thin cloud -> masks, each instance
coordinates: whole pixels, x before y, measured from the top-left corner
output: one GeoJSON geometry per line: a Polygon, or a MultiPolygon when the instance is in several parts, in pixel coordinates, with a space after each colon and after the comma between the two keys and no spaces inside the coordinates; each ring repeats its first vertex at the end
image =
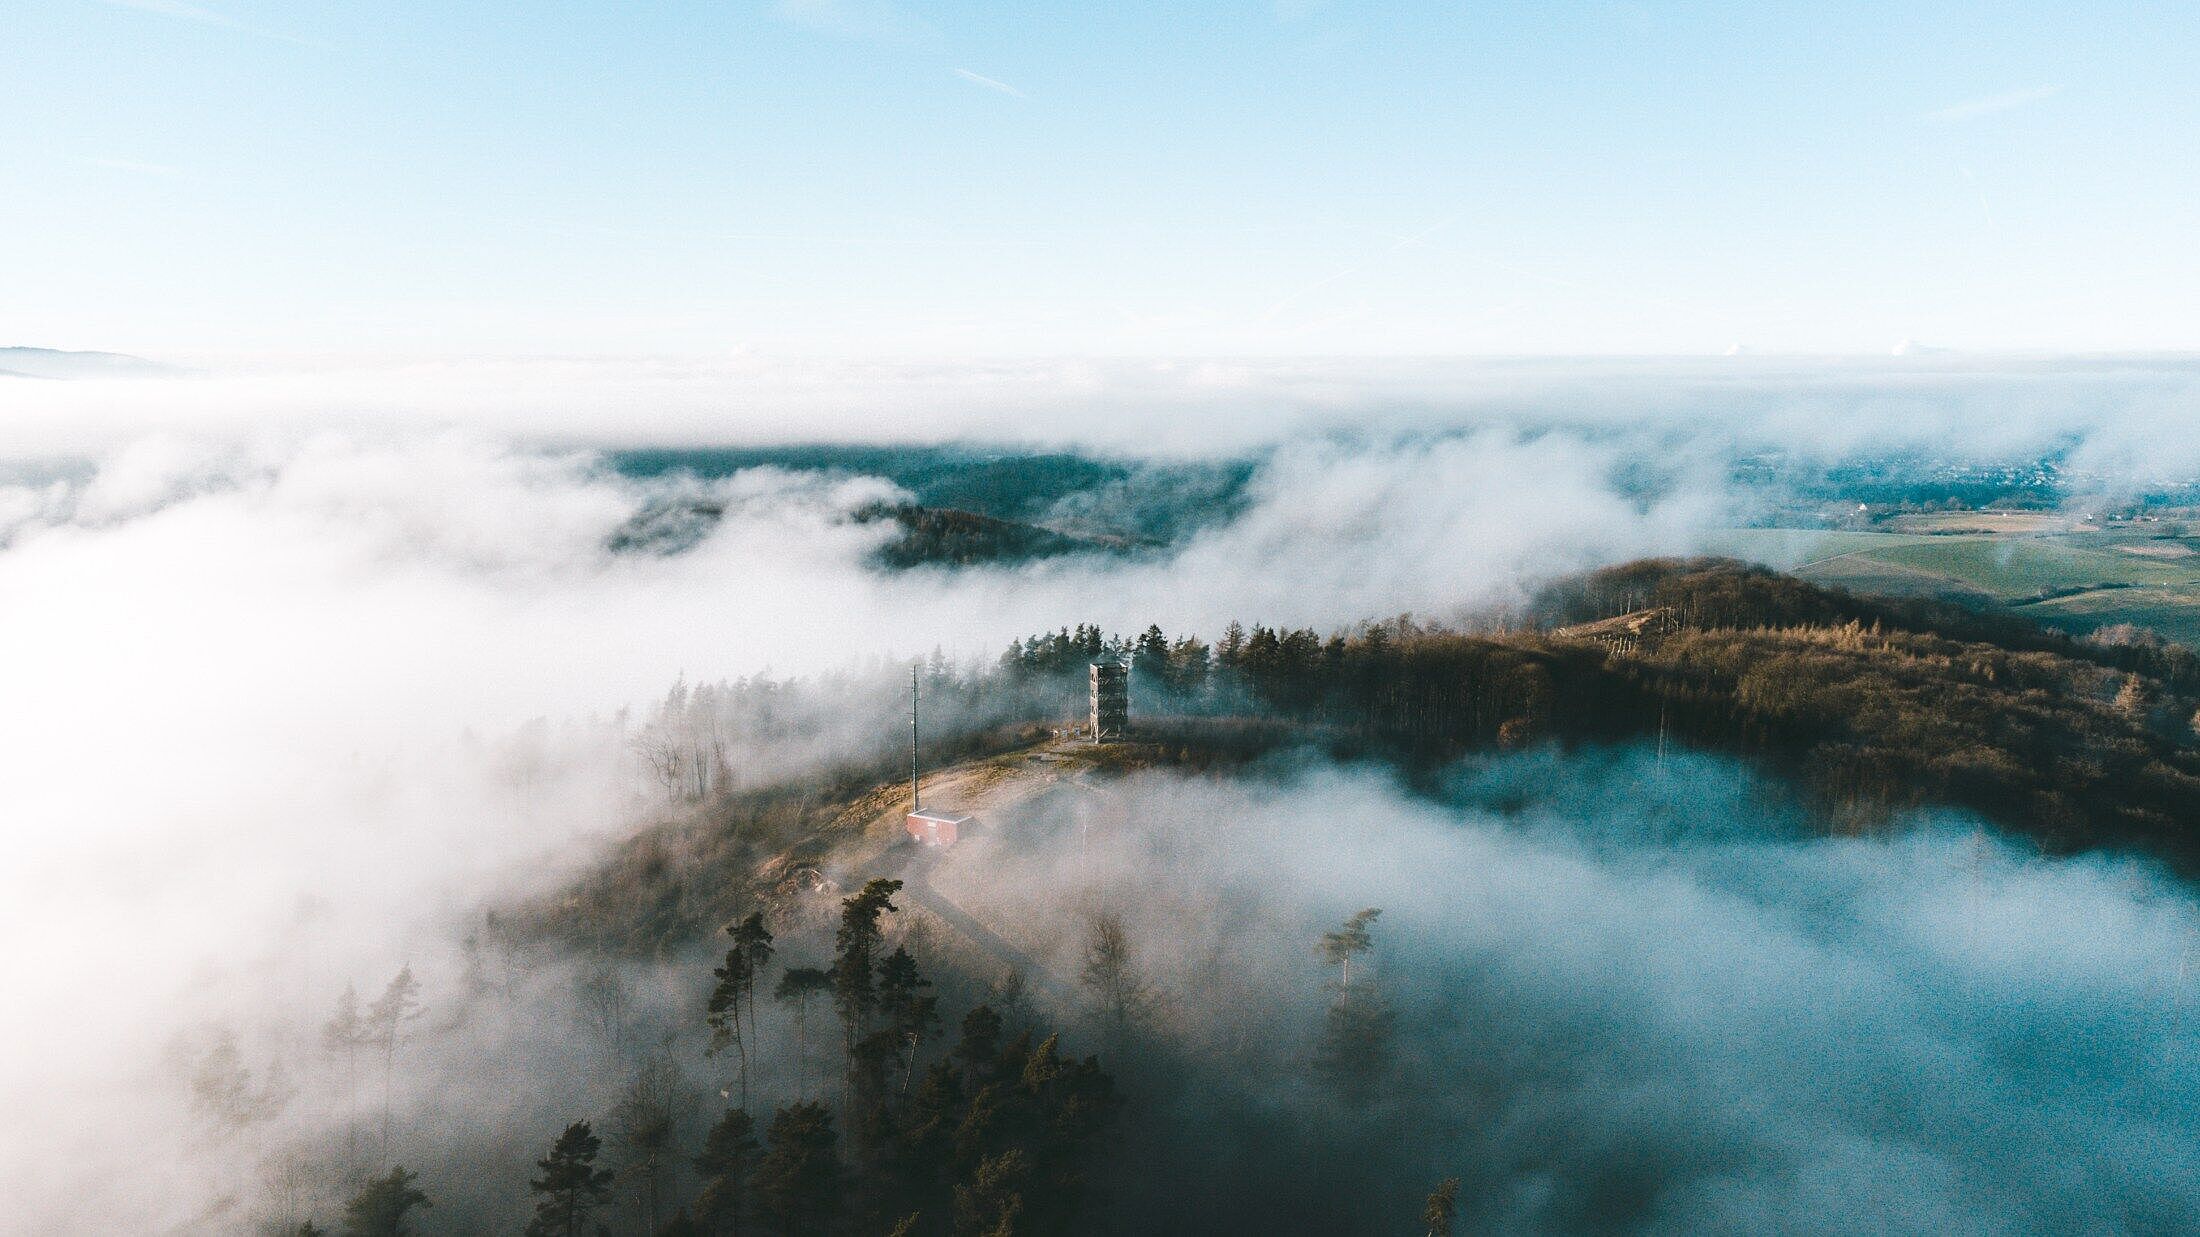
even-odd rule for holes
{"type": "Polygon", "coordinates": [[[980,86],[1006,94],[1018,99],[1024,99],[1028,97],[1023,91],[1007,83],[960,68],[955,68],[953,72],[956,76],[980,86]]]}
{"type": "Polygon", "coordinates": [[[180,0],[96,0],[112,7],[124,8],[302,45],[313,45],[309,40],[247,24],[222,13],[180,0]]]}
{"type": "Polygon", "coordinates": [[[1959,123],[2019,108],[2058,95],[2064,88],[2059,84],[2051,84],[1967,100],[1925,113],[1924,118],[1937,123],[1959,123]]]}

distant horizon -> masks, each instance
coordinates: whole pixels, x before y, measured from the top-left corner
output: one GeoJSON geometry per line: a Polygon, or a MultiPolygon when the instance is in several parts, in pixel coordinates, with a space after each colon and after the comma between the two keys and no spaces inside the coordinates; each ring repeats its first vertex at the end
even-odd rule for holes
{"type": "Polygon", "coordinates": [[[2200,361],[2200,346],[2155,348],[1957,347],[1904,339],[1883,350],[1764,349],[1743,345],[1708,351],[1463,351],[1393,352],[1371,351],[1116,352],[1064,350],[1055,352],[981,351],[949,353],[877,349],[770,349],[741,346],[643,351],[556,349],[460,350],[213,348],[152,344],[112,346],[90,341],[51,342],[19,339],[0,343],[0,352],[17,351],[115,355],[173,364],[222,360],[244,363],[410,364],[552,362],[846,362],[885,361],[943,366],[1065,362],[1169,364],[1191,362],[1411,363],[1793,361],[1818,362],[1930,362],[1934,360],[1995,362],[2200,361]]]}
{"type": "Polygon", "coordinates": [[[11,0],[0,84],[0,752],[1,983],[12,1223],[25,1232],[855,1234],[1327,1233],[2200,1232],[2200,1037],[2190,987],[2200,934],[2200,25],[2180,6],[1261,0],[1003,6],[964,0],[11,0]],[[1128,702],[1094,691],[1100,659],[1125,666],[1128,702]],[[966,825],[910,829],[918,797],[966,825]]]}

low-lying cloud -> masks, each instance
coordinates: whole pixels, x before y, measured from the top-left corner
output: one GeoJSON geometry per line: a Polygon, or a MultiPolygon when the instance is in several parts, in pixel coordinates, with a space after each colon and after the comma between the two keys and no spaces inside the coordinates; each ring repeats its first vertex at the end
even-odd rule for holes
{"type": "Polygon", "coordinates": [[[1140,1132],[1167,1131],[1122,1174],[1125,1207],[1195,1229],[1409,1227],[1421,1194],[1441,1176],[1464,1178],[1462,1225],[1473,1232],[2181,1231],[2200,1221],[2200,1032],[2187,965],[2200,925],[2187,889],[2151,866],[2110,858],[2046,860],[1959,820],[1918,820],[1882,837],[1830,837],[1772,788],[1720,759],[1624,753],[1522,756],[1464,770],[1445,797],[1409,795],[1375,772],[1321,769],[1252,785],[1142,776],[1083,838],[1073,818],[1040,844],[1012,829],[953,854],[930,883],[1000,922],[1056,924],[1034,947],[1074,977],[1078,920],[1059,908],[1105,907],[1127,919],[1143,965],[1168,998],[1159,1022],[1206,1059],[1196,1082],[1146,1097],[1166,1110],[1140,1132]],[[1377,1097],[1344,1103],[1309,1070],[1325,995],[1313,944],[1361,906],[1381,907],[1372,974],[1398,1011],[1398,1062],[1377,1097]],[[1213,1165],[1261,1163],[1259,1179],[1233,1182],[1213,1165]]]}
{"type": "MultiPolygon", "coordinates": [[[[1763,501],[1729,479],[1738,454],[1777,446],[1823,460],[1965,442],[1979,459],[2049,449],[2134,485],[2199,466],[2190,368],[2180,361],[2057,364],[1938,358],[1914,363],[1270,364],[899,366],[559,362],[245,373],[213,378],[8,384],[0,427],[0,744],[10,861],[0,872],[0,926],[24,943],[0,967],[19,1010],[0,1038],[0,1099],[31,1115],[0,1142],[31,1183],[28,1223],[127,1230],[188,1222],[211,1204],[174,1116],[186,1061],[226,1026],[258,1069],[284,1059],[304,1094],[267,1150],[321,1145],[333,1103],[315,1028],[346,979],[370,986],[409,958],[442,983],[465,964],[456,941],[487,902],[554,883],[656,810],[624,710],[687,680],[826,671],[889,655],[992,656],[1011,638],[1080,622],[1214,634],[1229,619],[1331,628],[1371,616],[1504,609],[1553,576],[1617,559],[1689,550],[1763,501]],[[855,513],[906,496],[884,479],[760,468],[716,480],[621,476],[602,447],[825,440],[1076,446],[1127,458],[1242,456],[1255,466],[1237,514],[1153,552],[882,573],[873,558],[893,528],[855,513]],[[638,512],[703,501],[724,513],[691,547],[663,556],[613,548],[638,512]],[[541,740],[520,771],[508,738],[538,718],[541,740]]],[[[1730,770],[1542,769],[1517,761],[1485,775],[1585,785],[1577,798],[1500,822],[1467,789],[1447,808],[1349,772],[1254,791],[1157,780],[1140,790],[1141,832],[1102,842],[1100,859],[1181,874],[1193,907],[1268,875],[1288,887],[1260,905],[1272,952],[1195,915],[1169,927],[1212,961],[1241,949],[1258,995],[1311,1008],[1299,968],[1304,934],[1361,904],[1380,904],[1416,1063],[1479,1098],[1467,1113],[1407,1112],[1418,1139],[1377,1156],[1386,1193],[1460,1172],[1489,1227],[1808,1228],[1811,1215],[1951,1211],[1955,1230],[2192,1222],[2191,1028],[2173,972],[2195,929],[2184,889],[2106,861],[2041,863],[1951,830],[1836,841],[1758,814],[1730,770]]],[[[575,1051],[569,1031],[483,1020],[437,1032],[446,1084],[505,1042],[529,1062],[575,1051]]],[[[1200,1107],[1330,1117],[1316,1096],[1252,1090],[1187,1097],[1185,1129],[1200,1107]]],[[[1102,879],[1037,855],[1033,890],[1102,879]]],[[[219,1189],[247,1192],[266,1166],[232,1163],[219,1189]]],[[[529,983],[569,995],[574,979],[555,961],[529,983]]],[[[1276,1062],[1298,1049],[1233,1029],[1276,1062]]]]}

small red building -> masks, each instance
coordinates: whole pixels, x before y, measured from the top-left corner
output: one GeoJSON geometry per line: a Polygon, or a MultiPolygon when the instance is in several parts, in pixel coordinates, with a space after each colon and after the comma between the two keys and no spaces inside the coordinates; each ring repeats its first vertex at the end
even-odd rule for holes
{"type": "Polygon", "coordinates": [[[969,815],[933,809],[919,809],[908,814],[905,821],[906,827],[913,839],[926,846],[945,847],[954,844],[962,830],[974,819],[969,815]]]}

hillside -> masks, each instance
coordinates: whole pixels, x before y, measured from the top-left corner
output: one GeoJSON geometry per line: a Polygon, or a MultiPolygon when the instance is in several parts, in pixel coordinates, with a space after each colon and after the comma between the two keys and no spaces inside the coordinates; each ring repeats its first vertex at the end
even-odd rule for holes
{"type": "MultiPolygon", "coordinates": [[[[2098,867],[2040,863],[2035,849],[2135,848],[2199,870],[2200,754],[2191,731],[2200,675],[2182,649],[2083,642],[2012,618],[1921,601],[1852,595],[1725,561],[1652,561],[1566,581],[1537,600],[1535,626],[1484,634],[1392,619],[1333,634],[1233,625],[1217,639],[1108,636],[1087,625],[1019,640],[998,662],[965,672],[928,668],[938,717],[986,719],[925,736],[923,802],[977,817],[960,842],[943,852],[906,839],[899,666],[871,724],[886,741],[849,763],[683,800],[554,895],[498,912],[490,928],[519,950],[675,976],[669,1005],[691,1030],[706,969],[750,915],[774,937],[777,993],[835,957],[854,906],[891,893],[879,949],[907,950],[941,1004],[1094,1045],[1120,1083],[1126,1131],[1092,1162],[1096,1231],[1154,1231],[1156,1215],[1209,1231],[1349,1231],[1373,1208],[1405,1207],[1440,1164],[1398,1159],[1396,1144],[1516,1130],[1566,1084],[1544,1062],[1580,1060],[1578,1024],[1628,1049],[1606,1075],[1579,1083],[1586,1103],[1631,1105],[1641,1046],[1670,1033],[1674,976],[1714,975],[1684,1022],[1729,1010],[1714,1043],[1763,1032],[1783,1063],[1830,1009],[1839,1051],[1884,1028],[1886,983],[1851,984],[1856,936],[1905,896],[2008,952],[2067,947],[1985,911],[1995,889],[2062,873],[2039,905],[2081,916],[2098,867]],[[1088,659],[1132,658],[1137,732],[1133,741],[1094,747],[1069,725],[1088,659]],[[1841,967],[1788,1008],[1732,1010],[1729,959],[1765,974],[1794,974],[1797,933],[1824,933],[1841,967]],[[1323,950],[1376,917],[1391,939],[1364,1022],[1321,972],[1323,950]],[[2001,827],[1967,840],[1929,819],[1943,805],[2001,827]],[[1593,996],[1538,1014],[1556,958],[1560,993],[1593,996]],[[1660,916],[1609,918],[1639,902],[1660,916]]],[[[1564,1135],[1516,1150],[1518,1172],[1583,1180],[1534,1231],[1628,1231],[1648,1226],[1662,1198],[1586,1142],[1564,1135]]],[[[812,702],[861,713],[863,694],[755,682],[678,694],[649,726],[766,737],[743,691],[798,719],[812,702]]],[[[841,1049],[806,1047],[799,1003],[759,1041],[758,1060],[824,1078],[841,1049]]],[[[841,1100],[851,1131],[940,1130],[921,1091],[878,1108],[841,1100]]],[[[1903,1101],[1946,1088],[1939,1055],[1885,1085],[1903,1101]]],[[[1937,977],[1914,1007],[1938,1011],[1948,993],[1937,977]]],[[[928,1031],[923,1052],[968,1057],[928,1031]]],[[[1702,1146],[1713,1132],[1689,1128],[1674,1146],[1702,1146]]]]}
{"type": "MultiPolygon", "coordinates": [[[[1874,829],[1900,809],[1966,808],[2054,852],[2130,846],[2200,870],[2200,754],[2191,727],[2200,703],[2200,660],[2178,648],[2087,643],[2010,618],[1926,602],[1852,595],[1724,561],[1650,561],[1568,581],[1539,600],[1542,628],[1478,635],[1394,619],[1325,638],[1308,631],[1238,630],[1211,649],[1196,639],[1107,640],[1090,627],[1021,642],[1002,663],[958,685],[966,700],[1019,699],[1030,720],[954,738],[927,759],[926,800],[986,814],[1036,797],[1065,778],[1092,785],[1120,770],[1162,764],[1226,769],[1293,745],[1390,765],[1435,794],[1456,760],[1549,743],[1563,748],[1656,740],[1739,756],[1793,787],[1832,829],[1874,829]],[[1146,741],[1101,749],[1065,744],[1044,727],[1074,715],[1084,660],[1116,649],[1130,652],[1135,666],[1146,741]]],[[[795,873],[816,873],[842,886],[887,868],[908,794],[889,753],[865,766],[695,802],[632,841],[568,894],[521,917],[539,931],[640,951],[695,939],[755,897],[801,892],[795,873]]]]}
{"type": "Polygon", "coordinates": [[[174,366],[125,354],[91,351],[70,351],[42,348],[15,346],[0,348],[0,376],[51,379],[68,379],[165,376],[181,372],[174,366]]]}
{"type": "Polygon", "coordinates": [[[1771,528],[1728,531],[1716,539],[1727,551],[1768,562],[1811,582],[1877,594],[1922,597],[2009,609],[2041,623],[2081,633],[2125,623],[2152,630],[2191,647],[2200,647],[2200,517],[2190,508],[2166,507],[2139,514],[1972,511],[1894,516],[1857,531],[1771,528]]]}
{"type": "MultiPolygon", "coordinates": [[[[858,524],[892,523],[897,533],[874,553],[873,565],[892,571],[926,566],[1010,565],[1075,553],[1119,553],[1131,548],[1134,543],[1115,536],[1074,533],[960,509],[929,507],[911,503],[874,503],[853,512],[851,518],[858,524]]],[[[612,534],[607,545],[614,552],[674,555],[695,547],[724,518],[725,505],[711,498],[686,498],[649,505],[612,534]]]]}
{"type": "Polygon", "coordinates": [[[1215,462],[1131,462],[1083,453],[1035,451],[1011,446],[794,444],[770,447],[625,450],[611,454],[611,464],[622,474],[635,477],[690,476],[703,479],[723,478],[747,468],[772,467],[789,471],[883,478],[909,494],[917,508],[959,512],[1015,524],[1041,527],[1064,536],[1121,544],[1166,544],[1230,519],[1241,510],[1254,465],[1246,460],[1215,462]]]}
{"type": "Polygon", "coordinates": [[[879,505],[857,512],[858,521],[893,520],[901,534],[877,553],[879,565],[899,569],[931,565],[965,566],[992,563],[1012,564],[1082,552],[1114,552],[1126,547],[1121,540],[1072,535],[1048,528],[952,508],[932,508],[909,504],[879,505]]]}

